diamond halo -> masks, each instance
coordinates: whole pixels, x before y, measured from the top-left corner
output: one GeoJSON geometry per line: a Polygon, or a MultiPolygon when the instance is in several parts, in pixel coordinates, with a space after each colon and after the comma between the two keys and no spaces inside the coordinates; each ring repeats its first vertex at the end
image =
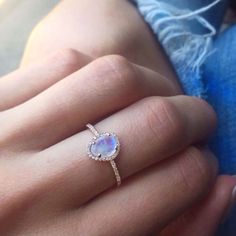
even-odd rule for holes
{"type": "Polygon", "coordinates": [[[112,133],[101,133],[93,137],[93,139],[89,142],[87,150],[89,157],[97,161],[111,161],[115,159],[118,155],[120,151],[120,143],[116,134],[112,133]]]}

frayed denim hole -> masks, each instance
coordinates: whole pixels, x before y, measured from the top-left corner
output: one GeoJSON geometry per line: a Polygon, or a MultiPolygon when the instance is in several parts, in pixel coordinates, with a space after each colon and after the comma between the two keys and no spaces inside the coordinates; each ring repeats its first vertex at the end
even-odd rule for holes
{"type": "Polygon", "coordinates": [[[187,94],[189,94],[200,97],[206,97],[206,88],[201,77],[201,68],[207,57],[213,53],[212,46],[212,39],[216,32],[215,28],[205,19],[200,15],[209,10],[222,0],[217,0],[205,7],[192,11],[188,9],[180,9],[168,3],[157,0],[135,0],[139,8],[145,19],[150,25],[153,31],[157,36],[159,41],[163,46],[167,54],[168,54],[185,89],[187,94]],[[195,21],[208,31],[206,34],[196,34],[190,26],[191,21],[195,21]]]}

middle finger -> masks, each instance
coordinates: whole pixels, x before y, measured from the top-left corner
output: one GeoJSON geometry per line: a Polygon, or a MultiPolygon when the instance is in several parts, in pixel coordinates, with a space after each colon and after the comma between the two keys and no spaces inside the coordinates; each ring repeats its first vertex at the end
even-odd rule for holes
{"type": "Polygon", "coordinates": [[[82,130],[88,121],[94,122],[109,114],[125,107],[145,97],[154,95],[163,96],[175,95],[176,93],[171,83],[166,79],[164,79],[157,73],[139,66],[134,65],[123,58],[118,56],[108,56],[97,60],[46,90],[34,98],[23,104],[15,108],[2,113],[1,116],[3,121],[1,121],[3,129],[1,133],[7,140],[11,139],[11,143],[20,146],[21,151],[24,147],[27,149],[41,149],[46,148],[82,130]]]}

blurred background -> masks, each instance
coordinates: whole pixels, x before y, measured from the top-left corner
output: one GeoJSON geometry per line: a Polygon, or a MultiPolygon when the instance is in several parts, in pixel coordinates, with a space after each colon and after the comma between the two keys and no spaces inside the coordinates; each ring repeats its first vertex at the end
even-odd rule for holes
{"type": "Polygon", "coordinates": [[[13,70],[18,67],[28,37],[32,29],[60,0],[0,0],[0,76],[1,76],[13,70]]]}

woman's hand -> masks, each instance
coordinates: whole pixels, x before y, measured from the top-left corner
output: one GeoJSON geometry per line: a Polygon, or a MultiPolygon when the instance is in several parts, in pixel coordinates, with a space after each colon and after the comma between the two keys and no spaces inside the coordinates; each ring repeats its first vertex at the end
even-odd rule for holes
{"type": "Polygon", "coordinates": [[[95,236],[102,235],[125,236],[150,235],[159,232],[205,196],[214,182],[217,170],[217,165],[212,153],[198,144],[204,143],[214,129],[216,121],[214,112],[204,101],[186,96],[176,96],[172,83],[164,79],[155,71],[133,64],[123,57],[117,56],[107,56],[92,61],[89,57],[68,49],[55,54],[44,60],[21,69],[0,79],[0,122],[1,126],[0,141],[0,190],[0,234],[5,236],[12,235],[51,235],[82,235],[95,236]],[[94,161],[87,156],[86,148],[93,135],[84,128],[88,122],[96,123],[97,130],[115,132],[121,141],[121,152],[117,159],[117,163],[123,182],[120,188],[116,188],[114,174],[109,164],[94,161]]]}
{"type": "MultiPolygon", "coordinates": [[[[65,0],[60,3],[57,8],[44,19],[35,29],[28,43],[22,64],[25,65],[41,58],[55,50],[63,48],[74,48],[87,54],[94,58],[100,57],[104,55],[117,53],[124,56],[134,63],[142,65],[160,73],[168,79],[172,81],[175,88],[174,94],[181,92],[175,75],[159,44],[157,43],[152,34],[135,8],[127,0],[97,0],[95,5],[93,1],[65,0]]],[[[200,202],[195,205],[172,223],[162,232],[162,235],[200,236],[206,236],[213,235],[223,217],[232,203],[232,190],[236,183],[232,177],[226,176],[220,176],[217,180],[210,193],[200,202]]],[[[31,83],[41,83],[39,79],[38,81],[31,81],[31,83]]],[[[54,72],[56,77],[59,67],[54,72]]]]}

